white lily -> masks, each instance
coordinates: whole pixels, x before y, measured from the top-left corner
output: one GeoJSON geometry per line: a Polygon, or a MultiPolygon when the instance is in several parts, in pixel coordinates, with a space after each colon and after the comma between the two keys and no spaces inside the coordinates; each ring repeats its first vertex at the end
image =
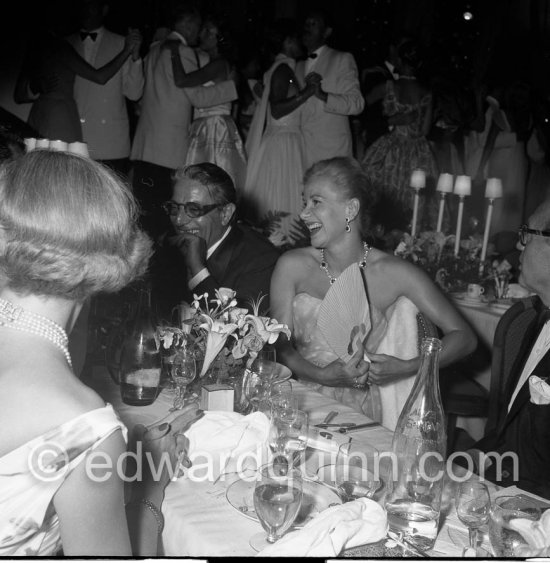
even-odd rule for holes
{"type": "Polygon", "coordinates": [[[208,316],[204,314],[200,316],[206,321],[198,327],[207,331],[207,338],[205,354],[203,365],[199,376],[203,377],[213,361],[222,349],[228,337],[232,335],[237,330],[238,326],[234,323],[227,324],[212,319],[208,316]]]}

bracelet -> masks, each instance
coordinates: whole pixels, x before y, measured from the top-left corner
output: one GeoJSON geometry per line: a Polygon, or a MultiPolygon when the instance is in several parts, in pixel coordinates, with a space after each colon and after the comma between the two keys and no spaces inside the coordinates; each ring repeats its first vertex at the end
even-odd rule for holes
{"type": "Polygon", "coordinates": [[[151,511],[155,518],[157,522],[157,532],[159,535],[162,533],[164,526],[164,517],[162,513],[156,506],[153,502],[146,498],[142,498],[138,500],[133,500],[129,502],[126,506],[143,504],[145,506],[151,511]]]}

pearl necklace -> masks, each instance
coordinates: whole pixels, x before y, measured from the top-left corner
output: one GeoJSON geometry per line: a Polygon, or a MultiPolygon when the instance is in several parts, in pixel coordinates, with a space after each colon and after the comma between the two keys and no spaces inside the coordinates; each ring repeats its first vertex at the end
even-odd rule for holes
{"type": "Polygon", "coordinates": [[[26,310],[6,300],[0,298],[0,326],[5,326],[12,329],[30,333],[39,336],[48,340],[60,349],[63,353],[70,367],[72,368],[72,363],[68,347],[68,337],[66,331],[59,325],[53,321],[41,315],[26,310]]]}
{"type": "MultiPolygon", "coordinates": [[[[335,283],[336,279],[331,273],[328,267],[328,264],[325,257],[325,249],[321,247],[320,251],[321,255],[320,269],[324,271],[329,279],[331,285],[335,283]]],[[[364,254],[362,260],[358,262],[358,266],[363,270],[366,266],[367,258],[371,248],[364,240],[363,243],[364,254]]]]}

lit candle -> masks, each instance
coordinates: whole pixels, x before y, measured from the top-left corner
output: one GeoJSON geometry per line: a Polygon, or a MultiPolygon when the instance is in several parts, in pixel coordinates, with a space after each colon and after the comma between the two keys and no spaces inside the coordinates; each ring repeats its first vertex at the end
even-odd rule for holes
{"type": "Polygon", "coordinates": [[[480,261],[480,273],[483,273],[483,264],[486,258],[487,249],[488,245],[488,241],[492,219],[494,200],[503,196],[503,188],[501,179],[496,178],[489,178],[486,185],[485,197],[489,199],[483,240],[480,261]]]}
{"type": "Polygon", "coordinates": [[[445,197],[447,193],[452,193],[453,189],[453,176],[448,173],[442,173],[439,177],[437,187],[437,191],[440,192],[440,200],[436,231],[441,233],[442,229],[442,223],[444,212],[445,201],[445,197]]]}
{"type": "Polygon", "coordinates": [[[410,183],[411,189],[412,187],[415,191],[413,209],[413,214],[411,232],[411,236],[414,237],[416,233],[417,222],[418,218],[419,194],[419,190],[425,187],[426,183],[426,176],[424,171],[420,169],[417,169],[412,172],[410,183]]]}
{"type": "Polygon", "coordinates": [[[459,204],[457,220],[456,235],[455,240],[454,255],[458,256],[460,245],[461,230],[463,214],[464,202],[464,197],[471,195],[471,180],[469,176],[461,175],[456,178],[454,189],[454,193],[459,196],[459,204]]]}
{"type": "Polygon", "coordinates": [[[485,198],[494,199],[503,197],[503,188],[501,179],[497,178],[488,178],[486,185],[485,198]]]}

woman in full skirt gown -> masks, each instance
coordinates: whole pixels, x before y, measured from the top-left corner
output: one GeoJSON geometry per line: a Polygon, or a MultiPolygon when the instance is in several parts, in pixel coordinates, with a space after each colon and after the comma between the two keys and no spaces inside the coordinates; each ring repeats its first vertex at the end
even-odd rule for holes
{"type": "Polygon", "coordinates": [[[300,127],[300,113],[302,105],[314,92],[314,87],[308,86],[300,93],[294,73],[296,59],[301,50],[294,27],[281,24],[278,35],[281,51],[275,57],[274,63],[264,76],[264,88],[261,101],[256,109],[248,136],[246,146],[249,158],[243,202],[246,216],[252,222],[256,224],[264,222],[272,214],[281,214],[277,229],[289,239],[292,239],[292,224],[299,220],[298,215],[302,206],[302,186],[304,170],[304,152],[303,139],[300,127]]]}

